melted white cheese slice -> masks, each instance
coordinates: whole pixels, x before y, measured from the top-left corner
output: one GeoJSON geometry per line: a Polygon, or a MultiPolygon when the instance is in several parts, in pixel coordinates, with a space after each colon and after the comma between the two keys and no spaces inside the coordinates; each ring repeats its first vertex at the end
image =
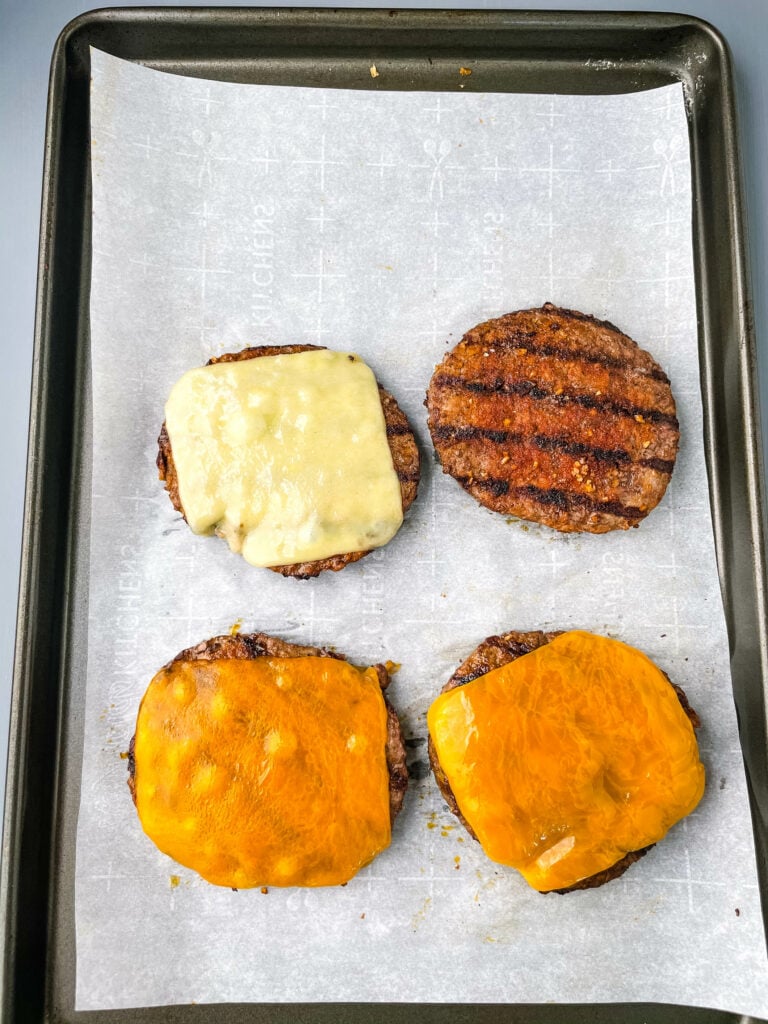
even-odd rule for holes
{"type": "Polygon", "coordinates": [[[309,561],[385,545],[403,523],[401,493],[386,435],[386,427],[375,376],[357,356],[325,349],[209,365],[189,371],[173,387],[165,411],[182,507],[188,523],[195,533],[217,532],[251,564],[263,567],[309,561]]]}

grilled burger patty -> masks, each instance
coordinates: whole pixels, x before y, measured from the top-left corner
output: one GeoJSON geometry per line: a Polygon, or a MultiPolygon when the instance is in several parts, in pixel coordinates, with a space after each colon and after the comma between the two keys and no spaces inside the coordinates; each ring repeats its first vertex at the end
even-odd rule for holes
{"type": "MultiPolygon", "coordinates": [[[[387,432],[387,440],[400,486],[404,514],[416,498],[420,473],[420,462],[417,444],[407,419],[392,395],[380,386],[379,391],[387,432]]],[[[268,568],[283,575],[304,579],[316,576],[324,570],[337,571],[367,555],[367,550],[336,555],[320,560],[268,568]]],[[[158,454],[156,462],[160,480],[164,482],[174,508],[185,518],[179,492],[178,480],[169,437],[164,421],[158,439],[158,454]]],[[[228,353],[210,359],[207,365],[223,362],[232,362],[264,356],[285,355],[314,350],[323,347],[311,345],[249,347],[237,353],[228,353]]]]}
{"type": "MultiPolygon", "coordinates": [[[[547,633],[539,631],[523,632],[511,631],[505,634],[487,637],[457,669],[441,690],[445,692],[461,686],[541,647],[560,635],[561,631],[547,633]]],[[[641,858],[652,848],[653,844],[638,850],[629,852],[609,868],[586,878],[567,888],[551,890],[560,893],[597,887],[620,876],[634,863],[641,858]]],[[[448,779],[440,764],[431,737],[427,741],[430,765],[442,795],[451,810],[455,814],[472,837],[477,840],[477,836],[460,811],[448,779]]],[[[695,728],[699,728],[700,721],[696,713],[691,707],[683,690],[669,680],[685,713],[695,728]]]]}
{"type": "MultiPolygon", "coordinates": [[[[183,651],[167,664],[182,661],[213,661],[225,659],[254,659],[260,657],[289,658],[310,657],[324,657],[346,660],[343,656],[323,648],[296,645],[262,633],[226,635],[214,637],[183,651]]],[[[405,747],[397,714],[384,696],[387,718],[386,762],[389,776],[389,793],[390,817],[393,822],[401,808],[408,783],[405,747]]],[[[130,740],[128,762],[128,783],[135,804],[135,736],[130,740]]],[[[385,691],[391,679],[384,665],[375,665],[381,689],[385,691]]]]}
{"type": "Polygon", "coordinates": [[[650,354],[610,323],[547,303],[541,308],[517,311],[483,323],[470,330],[435,370],[427,392],[428,426],[443,468],[482,504],[496,511],[547,525],[560,531],[601,533],[636,526],[661,500],[673,471],[680,436],[669,380],[650,354]]]}

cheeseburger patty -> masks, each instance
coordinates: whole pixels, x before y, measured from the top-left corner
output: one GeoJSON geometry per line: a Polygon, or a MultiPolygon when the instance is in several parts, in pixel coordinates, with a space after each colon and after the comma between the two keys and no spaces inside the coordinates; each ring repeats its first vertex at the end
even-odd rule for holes
{"type": "MultiPolygon", "coordinates": [[[[487,637],[457,669],[440,692],[445,692],[461,686],[545,645],[561,634],[561,631],[547,633],[538,631],[524,632],[512,631],[501,635],[487,637]]],[[[620,876],[634,863],[641,858],[652,848],[652,844],[641,849],[629,852],[609,868],[583,879],[568,888],[549,890],[560,893],[597,887],[620,876]]],[[[430,736],[428,743],[430,765],[441,793],[452,812],[457,816],[471,836],[477,840],[477,836],[459,809],[448,779],[440,764],[430,736]]],[[[695,729],[700,727],[699,717],[691,707],[683,690],[669,680],[685,713],[695,729]]]]}
{"type": "MultiPolygon", "coordinates": [[[[171,660],[165,668],[178,661],[213,661],[225,659],[253,659],[261,657],[286,658],[315,657],[326,657],[344,661],[344,656],[322,648],[298,645],[261,633],[223,635],[211,638],[183,651],[171,660]]],[[[401,808],[408,783],[405,747],[397,714],[384,695],[387,717],[386,761],[389,777],[389,795],[390,817],[393,822],[401,808]]],[[[128,763],[128,783],[135,804],[135,735],[130,741],[128,763]]],[[[381,690],[385,691],[391,681],[385,665],[375,665],[381,690]]]]}
{"type": "Polygon", "coordinates": [[[518,311],[484,322],[470,330],[435,370],[427,392],[428,426],[444,471],[454,477],[477,501],[495,511],[546,525],[560,531],[601,533],[636,526],[661,501],[674,467],[680,434],[669,380],[652,356],[610,323],[547,303],[541,308],[518,311]]]}
{"type": "MultiPolygon", "coordinates": [[[[404,514],[416,498],[420,472],[420,460],[415,438],[406,417],[391,394],[379,386],[379,393],[385,420],[387,440],[400,487],[403,510],[404,514]]],[[[368,550],[341,554],[315,561],[269,567],[272,571],[302,579],[316,576],[324,570],[338,571],[366,555],[368,550]]],[[[156,462],[160,480],[164,482],[174,508],[186,519],[180,498],[178,480],[169,436],[164,421],[158,439],[158,454],[156,462]]],[[[236,353],[228,353],[210,359],[206,365],[250,359],[265,356],[286,355],[315,350],[323,346],[305,345],[250,347],[236,353]]]]}

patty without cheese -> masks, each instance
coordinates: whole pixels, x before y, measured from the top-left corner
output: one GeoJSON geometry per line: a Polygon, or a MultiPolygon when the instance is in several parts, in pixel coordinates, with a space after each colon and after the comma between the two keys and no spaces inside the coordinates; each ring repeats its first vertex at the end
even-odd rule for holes
{"type": "Polygon", "coordinates": [[[427,391],[428,426],[444,471],[452,476],[482,504],[497,512],[540,523],[560,531],[601,533],[636,526],[661,500],[673,471],[679,440],[678,420],[669,380],[652,356],[610,323],[547,303],[541,308],[518,311],[484,322],[470,330],[436,368],[427,391]]]}

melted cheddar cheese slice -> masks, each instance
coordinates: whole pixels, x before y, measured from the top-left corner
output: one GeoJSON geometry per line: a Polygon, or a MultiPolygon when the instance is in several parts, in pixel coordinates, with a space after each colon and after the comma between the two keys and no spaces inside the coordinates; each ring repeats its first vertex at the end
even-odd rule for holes
{"type": "Polygon", "coordinates": [[[324,886],[344,883],[390,844],[389,777],[386,761],[387,712],[375,669],[359,669],[343,661],[326,657],[260,658],[252,660],[178,661],[157,672],[141,702],[135,736],[135,799],[143,829],[162,851],[214,884],[239,888],[258,886],[324,886]]]}
{"type": "Polygon", "coordinates": [[[463,815],[491,859],[518,869],[533,888],[543,891],[567,887],[615,864],[626,854],[659,841],[670,827],[695,808],[704,791],[704,775],[693,727],[667,678],[643,653],[625,644],[581,631],[572,631],[496,670],[439,696],[428,711],[428,725],[435,751],[463,815]]]}

